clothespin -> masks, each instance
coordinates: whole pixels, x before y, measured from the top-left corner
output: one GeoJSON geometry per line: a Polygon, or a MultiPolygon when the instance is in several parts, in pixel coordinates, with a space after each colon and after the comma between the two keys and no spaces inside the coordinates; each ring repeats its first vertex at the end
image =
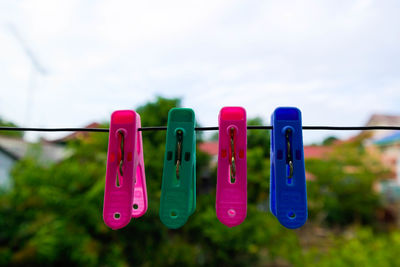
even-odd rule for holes
{"type": "Polygon", "coordinates": [[[120,110],[112,113],[109,131],[109,138],[106,175],[105,189],[103,211],[103,218],[106,225],[113,229],[119,229],[127,225],[132,217],[136,218],[142,216],[147,210],[147,195],[143,155],[142,134],[137,130],[141,127],[140,116],[136,112],[129,110],[120,110]]]}
{"type": "Polygon", "coordinates": [[[271,132],[271,166],[270,189],[270,208],[272,212],[282,225],[290,229],[300,228],[307,221],[307,200],[304,155],[303,149],[301,113],[299,109],[291,107],[281,107],[276,109],[272,115],[271,122],[273,129],[271,132]]]}
{"type": "Polygon", "coordinates": [[[218,164],[216,203],[216,209],[217,217],[221,222],[229,227],[237,226],[243,222],[246,217],[247,211],[247,159],[246,155],[247,145],[247,129],[246,112],[244,108],[240,107],[225,107],[221,109],[219,116],[219,141],[218,164]]]}
{"type": "Polygon", "coordinates": [[[164,165],[162,180],[162,185],[159,216],[162,222],[169,228],[176,229],[184,225],[188,219],[190,215],[194,213],[196,206],[196,146],[195,123],[195,116],[192,109],[184,108],[174,108],[169,111],[168,119],[164,165]]]}

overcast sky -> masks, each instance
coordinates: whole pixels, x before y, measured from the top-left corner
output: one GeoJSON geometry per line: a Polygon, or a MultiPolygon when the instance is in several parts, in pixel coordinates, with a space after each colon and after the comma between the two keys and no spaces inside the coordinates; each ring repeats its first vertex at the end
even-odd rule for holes
{"type": "MultiPolygon", "coordinates": [[[[113,110],[133,108],[152,100],[158,95],[169,97],[182,97],[184,106],[193,108],[200,123],[204,126],[215,126],[220,108],[229,105],[245,106],[249,117],[260,116],[267,122],[276,106],[297,106],[303,111],[303,125],[363,125],[372,113],[400,114],[400,0],[291,1],[110,1],[1,0],[0,7],[0,116],[20,125],[54,127],[79,127],[94,121],[106,121],[113,110]],[[28,46],[46,73],[32,72],[32,64],[16,34],[28,46]],[[29,97],[28,88],[33,88],[33,97],[29,97]]],[[[353,133],[323,132],[308,132],[303,133],[306,142],[319,141],[324,137],[332,134],[345,136],[353,133]]]]}

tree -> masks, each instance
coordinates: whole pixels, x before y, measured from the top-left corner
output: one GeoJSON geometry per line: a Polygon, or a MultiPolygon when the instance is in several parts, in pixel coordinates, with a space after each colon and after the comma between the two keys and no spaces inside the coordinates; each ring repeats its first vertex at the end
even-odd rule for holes
{"type": "Polygon", "coordinates": [[[322,143],[322,145],[326,146],[331,145],[336,141],[338,140],[338,138],[334,136],[330,136],[326,138],[325,138],[322,143]]]}
{"type": "Polygon", "coordinates": [[[367,150],[363,144],[364,136],[359,136],[354,141],[342,142],[334,146],[333,152],[328,155],[323,159],[314,159],[306,161],[306,167],[309,172],[316,176],[315,182],[311,182],[308,187],[310,212],[313,217],[317,215],[330,225],[346,225],[354,223],[367,224],[372,224],[376,223],[376,212],[380,205],[379,195],[373,191],[373,185],[380,177],[384,177],[387,171],[382,165],[378,157],[367,150]]]}

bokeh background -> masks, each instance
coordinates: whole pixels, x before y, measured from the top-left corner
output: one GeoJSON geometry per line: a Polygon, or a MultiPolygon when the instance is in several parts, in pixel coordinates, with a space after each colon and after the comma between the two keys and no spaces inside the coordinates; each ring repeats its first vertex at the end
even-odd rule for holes
{"type": "MultiPolygon", "coordinates": [[[[107,127],[111,112],[118,109],[135,109],[141,116],[143,126],[166,125],[168,110],[173,107],[192,107],[199,126],[217,126],[218,111],[224,106],[239,105],[246,108],[250,125],[268,125],[270,115],[277,106],[298,106],[302,111],[304,125],[400,125],[400,2],[393,0],[305,1],[89,1],[3,0],[0,4],[0,125],[12,126],[51,127],[107,127]]],[[[214,133],[198,134],[197,151],[197,210],[180,230],[169,230],[161,224],[158,214],[165,140],[165,132],[143,132],[145,165],[150,207],[144,217],[132,221],[126,228],[116,231],[107,228],[101,220],[108,135],[104,133],[42,133],[0,132],[0,265],[158,266],[193,265],[224,266],[400,266],[400,133],[395,131],[370,131],[354,132],[304,131],[307,185],[309,202],[309,221],[299,230],[287,230],[269,213],[269,131],[248,131],[248,215],[243,224],[232,229],[220,224],[215,215],[216,156],[218,136],[214,133]]]]}

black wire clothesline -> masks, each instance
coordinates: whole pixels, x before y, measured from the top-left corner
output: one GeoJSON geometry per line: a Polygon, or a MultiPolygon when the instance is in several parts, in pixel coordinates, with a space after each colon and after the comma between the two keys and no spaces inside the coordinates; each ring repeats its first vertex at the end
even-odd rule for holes
{"type": "MultiPolygon", "coordinates": [[[[26,127],[0,127],[0,131],[23,131],[46,132],[105,132],[109,132],[109,128],[48,128],[26,127]]],[[[302,126],[303,130],[339,130],[400,130],[400,126],[302,126]]],[[[142,127],[137,130],[141,131],[163,131],[167,130],[167,126],[153,126],[151,127],[142,127]]],[[[252,130],[272,130],[274,126],[247,126],[247,129],[252,130]]],[[[219,129],[218,127],[195,127],[195,131],[215,131],[219,129]]]]}

